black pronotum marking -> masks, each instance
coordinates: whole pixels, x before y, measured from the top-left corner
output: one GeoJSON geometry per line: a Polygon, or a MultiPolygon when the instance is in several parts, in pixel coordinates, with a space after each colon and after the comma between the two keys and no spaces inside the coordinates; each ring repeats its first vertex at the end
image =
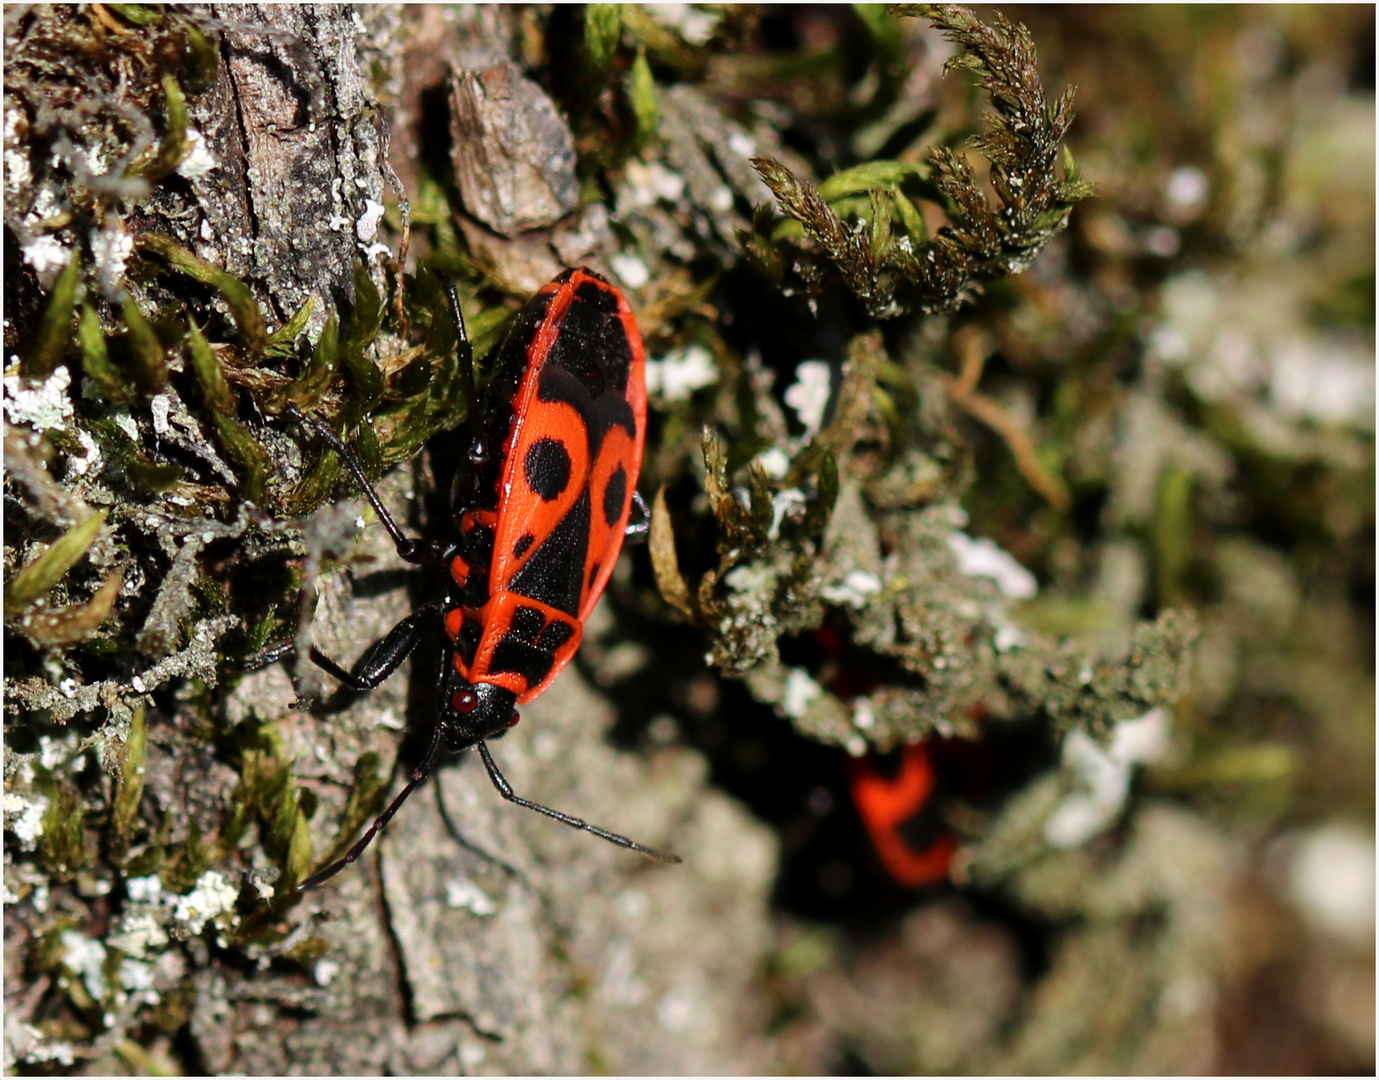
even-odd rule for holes
{"type": "Polygon", "coordinates": [[[556,501],[568,486],[571,478],[571,458],[564,445],[557,439],[543,436],[530,446],[524,460],[524,469],[527,482],[532,491],[545,502],[556,501]]]}
{"type": "Polygon", "coordinates": [[[455,646],[457,652],[467,668],[471,668],[474,662],[483,629],[482,623],[477,618],[465,617],[461,624],[455,646]]]}
{"type": "Polygon", "coordinates": [[[548,624],[543,613],[536,608],[520,607],[515,612],[509,629],[495,646],[489,668],[490,673],[512,672],[522,676],[530,687],[537,685],[545,679],[553,666],[556,652],[574,636],[574,629],[563,621],[555,620],[548,624]]]}
{"type": "Polygon", "coordinates": [[[516,673],[526,680],[528,688],[537,686],[547,677],[554,663],[554,653],[545,653],[533,646],[505,636],[495,646],[489,666],[490,674],[516,673]]]}

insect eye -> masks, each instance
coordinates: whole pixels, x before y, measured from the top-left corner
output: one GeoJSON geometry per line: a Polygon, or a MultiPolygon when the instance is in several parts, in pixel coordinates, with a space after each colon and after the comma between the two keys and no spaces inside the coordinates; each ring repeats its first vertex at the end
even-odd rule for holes
{"type": "Polygon", "coordinates": [[[507,725],[510,728],[516,726],[520,719],[520,714],[514,709],[509,719],[507,725]]]}
{"type": "Polygon", "coordinates": [[[452,705],[459,713],[470,713],[478,706],[478,695],[471,689],[463,689],[453,694],[452,705]]]}

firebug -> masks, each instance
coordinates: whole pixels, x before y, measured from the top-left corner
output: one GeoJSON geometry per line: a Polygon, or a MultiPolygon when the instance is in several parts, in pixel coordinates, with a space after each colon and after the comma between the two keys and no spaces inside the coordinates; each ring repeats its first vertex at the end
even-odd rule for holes
{"type": "MultiPolygon", "coordinates": [[[[318,886],[355,860],[435,767],[442,747],[455,751],[477,748],[493,784],[506,800],[667,863],[680,859],[515,795],[485,743],[519,721],[518,707],[543,693],[576,653],[586,620],[607,583],[626,536],[640,536],[648,529],[646,505],[636,493],[647,423],[642,338],[626,297],[605,279],[582,267],[565,271],[523,306],[497,353],[480,395],[454,284],[446,283],[471,412],[461,432],[463,459],[451,490],[451,509],[459,536],[449,546],[429,545],[407,537],[382,504],[354,454],[326,424],[290,405],[287,412],[338,452],[406,561],[443,570],[436,598],[418,607],[347,671],[313,647],[310,658],[352,690],[373,690],[403,662],[430,628],[438,634],[444,655],[437,718],[426,750],[405,787],[345,855],[304,880],[302,889],[318,886]],[[634,501],[643,520],[628,524],[634,501]]],[[[249,666],[261,667],[293,651],[289,643],[260,653],[249,666]]]]}
{"type": "Polygon", "coordinates": [[[936,775],[926,742],[919,742],[885,754],[873,754],[848,762],[851,795],[880,861],[890,876],[899,884],[910,888],[945,881],[958,844],[935,818],[936,775]]]}

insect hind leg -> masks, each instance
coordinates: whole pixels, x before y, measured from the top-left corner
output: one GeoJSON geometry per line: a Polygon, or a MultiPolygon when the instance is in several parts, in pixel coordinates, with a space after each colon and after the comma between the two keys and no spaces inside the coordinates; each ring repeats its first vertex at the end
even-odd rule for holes
{"type": "Polygon", "coordinates": [[[633,494],[633,501],[642,519],[636,522],[629,521],[625,530],[625,543],[634,544],[645,542],[649,534],[651,516],[651,512],[645,501],[638,491],[634,487],[633,494]]]}

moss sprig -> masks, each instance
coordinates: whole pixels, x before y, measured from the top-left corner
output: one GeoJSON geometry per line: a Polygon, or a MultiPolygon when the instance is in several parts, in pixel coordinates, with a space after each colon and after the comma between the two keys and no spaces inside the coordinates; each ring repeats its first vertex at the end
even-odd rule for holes
{"type": "Polygon", "coordinates": [[[993,207],[967,158],[945,146],[933,149],[925,170],[903,162],[873,162],[834,176],[817,188],[771,157],[755,157],[752,163],[785,214],[799,223],[811,246],[781,256],[762,235],[761,223],[744,242],[757,264],[779,281],[816,292],[824,279],[818,267],[810,265],[820,254],[874,318],[889,318],[912,310],[933,313],[953,311],[980,289],[980,283],[1016,274],[1027,268],[1050,238],[1066,226],[1072,206],[1092,192],[1080,178],[1071,154],[1062,144],[1074,116],[1072,87],[1050,103],[1040,81],[1033,41],[1027,29],[996,13],[993,26],[983,23],[969,10],[957,5],[895,5],[891,15],[926,18],[960,49],[945,65],[945,75],[959,69],[973,70],[992,101],[986,132],[974,137],[971,146],[989,160],[991,184],[999,205],[993,207]],[[906,187],[941,204],[950,221],[929,238],[906,187]],[[865,204],[856,198],[860,186],[868,192],[865,204]]]}

